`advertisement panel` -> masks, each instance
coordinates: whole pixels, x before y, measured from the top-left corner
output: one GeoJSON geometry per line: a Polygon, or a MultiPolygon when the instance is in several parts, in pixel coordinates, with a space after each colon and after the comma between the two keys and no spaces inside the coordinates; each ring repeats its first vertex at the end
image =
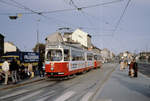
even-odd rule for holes
{"type": "Polygon", "coordinates": [[[31,52],[25,52],[21,53],[23,54],[23,61],[26,62],[38,62],[39,60],[39,53],[31,52]]]}

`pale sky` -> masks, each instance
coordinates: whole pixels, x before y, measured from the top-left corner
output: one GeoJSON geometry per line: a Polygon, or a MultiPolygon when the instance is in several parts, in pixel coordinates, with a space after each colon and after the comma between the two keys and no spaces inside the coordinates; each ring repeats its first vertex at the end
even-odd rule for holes
{"type": "Polygon", "coordinates": [[[101,49],[106,48],[116,53],[126,51],[135,52],[146,51],[150,51],[150,0],[131,0],[127,9],[118,26],[116,31],[114,32],[115,27],[124,9],[127,4],[128,0],[75,0],[0,0],[0,33],[5,36],[5,41],[9,41],[14,43],[17,46],[23,51],[31,51],[35,45],[37,41],[37,28],[39,31],[39,42],[44,43],[47,36],[62,27],[68,27],[74,30],[78,28],[83,28],[82,30],[88,33],[92,36],[92,43],[101,49]],[[76,7],[81,8],[79,7],[84,7],[112,2],[113,1],[119,1],[119,2],[88,8],[82,9],[81,11],[75,10],[60,12],[42,13],[42,16],[32,12],[46,12],[60,10],[69,9],[73,9],[76,7]],[[22,13],[22,17],[15,20],[9,20],[9,16],[13,15],[17,15],[18,13],[22,13]],[[75,3],[73,4],[70,2],[72,1],[75,3]]]}

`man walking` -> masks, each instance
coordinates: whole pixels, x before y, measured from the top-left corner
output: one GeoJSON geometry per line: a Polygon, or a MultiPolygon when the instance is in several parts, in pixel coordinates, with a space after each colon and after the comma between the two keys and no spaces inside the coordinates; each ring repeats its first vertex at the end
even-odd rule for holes
{"type": "Polygon", "coordinates": [[[135,59],[134,60],[133,68],[134,72],[134,77],[138,77],[138,65],[135,59]]]}
{"type": "Polygon", "coordinates": [[[40,77],[42,77],[43,76],[44,77],[43,65],[42,61],[40,59],[38,63],[38,68],[40,77]]]}
{"type": "Polygon", "coordinates": [[[8,80],[9,68],[9,64],[7,60],[7,59],[3,62],[2,69],[5,75],[5,80],[4,84],[8,85],[6,84],[8,84],[8,80]]]}
{"type": "Polygon", "coordinates": [[[18,66],[16,61],[17,60],[13,59],[10,64],[11,77],[14,84],[17,83],[18,79],[17,81],[17,67],[18,69],[17,65],[18,66]]]}

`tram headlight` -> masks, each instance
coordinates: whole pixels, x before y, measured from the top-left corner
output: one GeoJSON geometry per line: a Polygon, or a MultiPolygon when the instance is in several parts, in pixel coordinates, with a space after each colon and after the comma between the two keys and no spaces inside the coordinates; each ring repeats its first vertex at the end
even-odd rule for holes
{"type": "Polygon", "coordinates": [[[54,63],[51,63],[51,69],[53,72],[54,68],[54,63]]]}
{"type": "Polygon", "coordinates": [[[51,68],[52,72],[54,69],[52,66],[51,68]]]}

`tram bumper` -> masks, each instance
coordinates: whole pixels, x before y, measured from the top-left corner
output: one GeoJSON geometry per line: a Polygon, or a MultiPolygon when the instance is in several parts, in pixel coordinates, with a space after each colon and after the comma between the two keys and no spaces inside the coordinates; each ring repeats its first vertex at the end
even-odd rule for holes
{"type": "Polygon", "coordinates": [[[61,72],[50,72],[45,74],[49,77],[61,77],[65,76],[65,73],[61,72]]]}

